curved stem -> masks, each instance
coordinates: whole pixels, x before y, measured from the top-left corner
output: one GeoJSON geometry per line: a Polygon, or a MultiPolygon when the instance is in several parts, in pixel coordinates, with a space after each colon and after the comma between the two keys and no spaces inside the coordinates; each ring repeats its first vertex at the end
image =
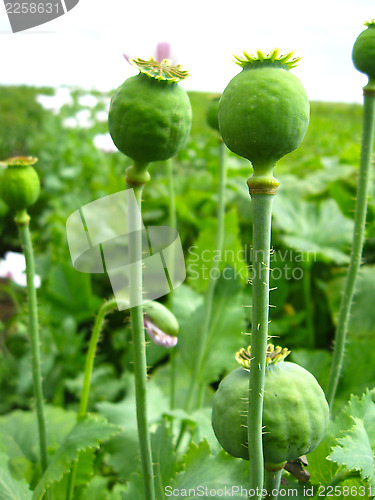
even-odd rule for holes
{"type": "MultiPolygon", "coordinates": [[[[97,347],[104,324],[105,316],[117,308],[117,300],[112,299],[102,304],[97,314],[90,338],[89,345],[86,357],[84,372],[84,377],[80,400],[77,417],[77,421],[86,415],[88,403],[92,375],[95,356],[97,347]]],[[[66,500],[70,500],[73,498],[78,461],[77,460],[74,464],[69,476],[67,489],[66,500]]]]}
{"type": "Polygon", "coordinates": [[[130,283],[130,295],[132,335],[134,360],[135,385],[136,409],[139,441],[140,447],[142,467],[142,473],[145,497],[148,500],[155,500],[151,447],[150,436],[147,419],[147,407],[146,392],[147,374],[146,345],[144,333],[142,286],[142,238],[141,199],[143,189],[143,185],[134,185],[133,188],[139,210],[130,202],[128,208],[128,230],[132,237],[130,238],[129,255],[131,264],[129,277],[130,283]]]}
{"type": "MultiPolygon", "coordinates": [[[[195,359],[195,363],[186,404],[186,411],[191,411],[193,406],[194,399],[196,395],[197,389],[201,383],[201,375],[208,337],[209,337],[209,330],[212,314],[213,302],[215,289],[219,273],[220,263],[218,258],[214,260],[210,273],[210,279],[207,292],[206,291],[204,314],[201,333],[199,337],[199,342],[197,348],[197,354],[195,359]]],[[[217,216],[218,220],[217,227],[216,250],[218,255],[221,255],[223,250],[225,229],[225,193],[226,177],[225,154],[225,146],[222,140],[219,144],[219,179],[218,202],[217,216]]]]}
{"type": "Polygon", "coordinates": [[[265,496],[265,500],[278,500],[278,493],[280,488],[282,473],[283,469],[277,471],[273,471],[265,470],[265,487],[267,491],[267,495],[265,496]]]}
{"type": "Polygon", "coordinates": [[[31,349],[32,361],[32,371],[34,390],[36,402],[36,409],[38,422],[39,440],[41,463],[43,472],[47,469],[48,463],[46,428],[46,424],[42,383],[42,379],[40,361],[40,348],[39,331],[36,290],[34,283],[35,271],[34,256],[28,222],[17,222],[22,220],[22,217],[16,217],[16,221],[19,231],[21,240],[26,263],[26,269],[29,317],[29,328],[31,349]]]}
{"type": "Polygon", "coordinates": [[[360,165],[357,190],[357,199],[355,215],[353,240],[351,258],[343,294],[340,306],[331,368],[326,395],[329,404],[332,409],[342,368],[350,311],[361,261],[364,240],[370,170],[371,156],[373,148],[374,136],[375,106],[375,95],[373,91],[367,93],[364,88],[363,128],[360,165]]]}
{"type": "MultiPolygon", "coordinates": [[[[252,318],[251,351],[252,360],[250,366],[249,389],[248,424],[248,443],[250,467],[250,488],[260,492],[263,488],[264,476],[263,467],[264,469],[262,438],[263,395],[264,389],[266,361],[266,352],[268,336],[269,301],[269,281],[272,207],[274,194],[255,193],[251,193],[253,213],[253,263],[252,284],[253,288],[252,299],[252,318]]],[[[260,499],[260,495],[256,497],[260,499]]]]}
{"type": "Polygon", "coordinates": [[[84,372],[84,377],[80,400],[77,418],[79,419],[86,416],[89,397],[94,361],[97,347],[103,327],[106,315],[118,308],[117,301],[114,299],[104,302],[100,308],[96,317],[89,343],[89,345],[86,357],[84,372]]]}

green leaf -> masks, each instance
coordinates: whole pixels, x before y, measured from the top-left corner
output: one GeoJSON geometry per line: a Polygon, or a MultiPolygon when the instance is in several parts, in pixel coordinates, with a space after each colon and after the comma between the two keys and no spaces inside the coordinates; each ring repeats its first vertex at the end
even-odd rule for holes
{"type": "Polygon", "coordinates": [[[348,431],[344,437],[337,440],[338,446],[334,447],[331,453],[327,458],[332,461],[336,462],[337,464],[345,466],[350,470],[358,470],[363,480],[367,480],[371,488],[375,488],[375,463],[374,456],[370,441],[363,422],[360,418],[353,418],[354,422],[354,426],[348,431]]]}
{"type": "Polygon", "coordinates": [[[0,500],[31,500],[32,497],[32,493],[26,481],[22,480],[18,480],[13,477],[9,469],[9,457],[4,453],[0,451],[0,500]]]}
{"type": "Polygon", "coordinates": [[[319,157],[321,167],[312,171],[307,173],[303,178],[299,178],[291,174],[284,174],[277,177],[281,186],[293,186],[289,191],[298,192],[298,197],[311,196],[315,196],[323,193],[327,191],[331,185],[337,184],[337,181],[342,180],[347,180],[352,174],[356,172],[356,168],[350,165],[340,163],[339,158],[335,157],[319,157]]]}
{"type": "Polygon", "coordinates": [[[173,439],[165,421],[164,421],[157,430],[151,437],[152,452],[154,472],[155,482],[155,489],[159,488],[161,496],[162,497],[164,491],[164,487],[169,484],[171,480],[175,475],[177,471],[177,459],[173,439]]]}
{"type": "MultiPolygon", "coordinates": [[[[102,402],[97,404],[98,411],[103,415],[112,423],[120,427],[122,431],[106,443],[105,448],[108,453],[106,460],[107,464],[119,474],[120,480],[126,481],[132,473],[138,469],[140,462],[140,457],[137,428],[135,396],[134,385],[135,383],[133,375],[128,374],[127,379],[127,394],[124,400],[118,403],[112,403],[102,402]]],[[[163,413],[169,409],[169,402],[168,397],[164,396],[159,386],[151,379],[147,384],[147,403],[149,419],[150,424],[160,421],[163,413]]]]}
{"type": "Polygon", "coordinates": [[[327,461],[327,457],[335,444],[337,435],[341,431],[334,422],[330,421],[326,435],[316,449],[309,453],[307,457],[309,465],[308,470],[311,476],[310,480],[312,484],[321,484],[326,485],[330,483],[337,473],[339,468],[337,464],[331,461],[327,461]]]}
{"type": "MultiPolygon", "coordinates": [[[[77,462],[75,478],[75,490],[77,494],[84,489],[94,474],[94,464],[96,456],[96,449],[89,448],[79,453],[77,462]]],[[[70,477],[70,476],[67,472],[59,482],[52,483],[51,490],[52,498],[64,498],[66,494],[70,477]]]]}
{"type": "MultiPolygon", "coordinates": [[[[373,298],[375,293],[375,266],[371,265],[367,265],[361,267],[357,281],[355,295],[349,319],[348,330],[349,334],[357,336],[369,336],[375,334],[375,311],[373,298]]],[[[345,274],[330,281],[326,290],[334,320],[337,322],[338,315],[342,292],[346,278],[345,274]]]]}
{"type": "Polygon", "coordinates": [[[91,479],[91,480],[82,494],[80,500],[109,500],[108,485],[108,479],[104,477],[96,476],[91,479]]]}
{"type": "MultiPolygon", "coordinates": [[[[337,399],[343,404],[352,393],[359,395],[363,393],[375,377],[375,311],[373,298],[375,293],[375,266],[366,265],[361,267],[356,285],[356,289],[349,319],[347,340],[342,373],[338,389],[337,399]]],[[[329,306],[336,323],[345,276],[341,275],[329,282],[326,291],[329,306]]]]}
{"type": "Polygon", "coordinates": [[[353,418],[357,418],[362,421],[367,432],[371,447],[375,448],[375,402],[374,404],[375,395],[374,390],[368,390],[360,397],[355,395],[351,395],[349,402],[337,416],[335,419],[335,424],[338,431],[345,431],[353,425],[353,418]]]}
{"type": "MultiPolygon", "coordinates": [[[[177,457],[175,452],[173,439],[165,421],[164,421],[151,436],[151,442],[153,462],[154,483],[156,499],[161,500],[165,498],[165,487],[170,484],[177,471],[177,457]]],[[[140,469],[135,473],[133,473],[127,485],[124,500],[144,500],[142,474],[140,469]]]]}
{"type": "MultiPolygon", "coordinates": [[[[12,460],[23,458],[35,465],[39,460],[39,447],[36,412],[17,410],[0,417],[0,449],[7,453],[12,460]]],[[[47,441],[50,450],[55,450],[74,425],[76,420],[76,413],[72,411],[67,411],[61,408],[46,406],[46,420],[48,421],[47,432],[47,441]]]]}
{"type": "Polygon", "coordinates": [[[273,212],[274,216],[275,226],[281,230],[280,237],[286,246],[305,253],[323,262],[332,262],[339,265],[347,263],[349,259],[348,251],[352,240],[353,221],[343,215],[335,201],[330,199],[322,201],[319,203],[306,201],[298,197],[285,195],[281,191],[275,199],[273,212]]]}
{"type": "Polygon", "coordinates": [[[205,440],[198,444],[191,443],[188,451],[184,457],[184,462],[185,466],[184,471],[179,473],[171,484],[169,488],[179,490],[181,496],[185,498],[196,498],[199,491],[199,496],[203,498],[211,498],[210,490],[223,490],[226,494],[232,498],[240,498],[239,491],[243,488],[248,489],[248,462],[234,458],[222,451],[217,455],[212,455],[209,443],[205,440]],[[232,487],[239,488],[239,490],[233,490],[232,487]]]}
{"type": "MultiPolygon", "coordinates": [[[[236,278],[235,271],[230,268],[226,268],[225,275],[219,278],[216,286],[209,332],[202,369],[201,378],[203,382],[210,383],[219,379],[223,372],[236,367],[235,354],[246,342],[243,335],[244,327],[245,308],[243,306],[243,300],[242,287],[236,278]]],[[[172,294],[172,309],[179,321],[180,326],[179,341],[179,352],[188,370],[192,373],[196,359],[196,352],[200,339],[205,311],[205,305],[201,297],[190,290],[181,287],[172,294]],[[193,295],[193,301],[188,301],[193,295]]]]}
{"type": "Polygon", "coordinates": [[[190,247],[186,263],[186,267],[188,276],[188,283],[196,290],[201,293],[205,292],[209,286],[211,271],[214,262],[218,262],[221,273],[226,267],[230,266],[235,269],[239,280],[243,283],[247,283],[248,273],[248,265],[246,261],[242,243],[239,238],[239,224],[237,211],[231,210],[225,214],[225,235],[223,249],[220,253],[216,248],[217,218],[205,220],[205,228],[201,231],[195,244],[190,247]]]}
{"type": "Polygon", "coordinates": [[[61,480],[64,474],[69,471],[73,463],[78,459],[79,453],[85,450],[98,448],[100,443],[108,439],[118,432],[119,428],[107,422],[107,420],[98,415],[88,415],[76,424],[66,437],[58,449],[44,474],[35,489],[33,496],[33,500],[40,500],[48,488],[54,483],[61,480]]]}
{"type": "Polygon", "coordinates": [[[98,297],[93,294],[91,286],[91,275],[78,272],[68,263],[62,262],[51,269],[49,275],[47,286],[47,291],[49,300],[53,306],[55,317],[63,319],[65,318],[67,311],[75,316],[78,321],[83,321],[91,318],[96,311],[100,304],[98,297]]]}

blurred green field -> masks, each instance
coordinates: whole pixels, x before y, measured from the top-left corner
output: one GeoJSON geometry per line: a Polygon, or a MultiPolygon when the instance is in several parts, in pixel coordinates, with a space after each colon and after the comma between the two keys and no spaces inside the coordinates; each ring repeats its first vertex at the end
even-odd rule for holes
{"type": "MultiPolygon", "coordinates": [[[[0,159],[21,155],[39,157],[36,166],[43,186],[40,199],[30,210],[32,235],[36,259],[36,270],[41,279],[38,297],[41,332],[43,383],[50,425],[57,434],[62,421],[73,422],[80,395],[87,345],[95,316],[101,303],[113,294],[106,274],[91,275],[78,272],[73,267],[66,238],[66,220],[72,212],[101,197],[126,189],[125,170],[131,160],[114,150],[106,128],[110,94],[74,88],[54,89],[4,86],[0,88],[0,159]]],[[[301,146],[278,163],[274,173],[280,184],[274,204],[272,233],[270,333],[274,342],[292,349],[290,358],[312,372],[324,389],[327,382],[340,297],[350,254],[362,123],[362,106],[338,103],[312,102],[310,126],[301,146]]],[[[178,319],[181,327],[176,352],[176,415],[167,417],[194,426],[193,440],[207,439],[214,455],[220,450],[211,428],[211,402],[214,390],[225,374],[236,366],[234,352],[250,342],[244,333],[250,331],[252,290],[249,283],[251,262],[252,212],[246,181],[252,172],[251,163],[226,151],[227,177],[224,254],[220,256],[220,276],[216,288],[211,326],[202,375],[202,408],[193,415],[186,415],[183,410],[193,369],[203,316],[204,296],[208,283],[203,271],[209,270],[214,253],[217,228],[218,152],[219,134],[206,124],[206,111],[214,94],[190,92],[193,114],[192,130],[185,146],[173,160],[177,225],[184,252],[187,275],[184,284],[164,299],[178,319]]],[[[85,477],[80,486],[79,500],[98,498],[120,500],[120,490],[132,496],[139,462],[134,454],[124,454],[124,450],[137,450],[133,392],[133,356],[128,315],[116,311],[108,319],[96,358],[88,411],[100,413],[112,422],[131,422],[119,437],[104,445],[95,463],[90,463],[90,481],[85,477]]],[[[15,417],[26,430],[32,425],[28,411],[33,401],[26,294],[25,289],[3,276],[0,280],[0,412],[0,435],[12,432],[15,417]]],[[[372,183],[368,208],[364,261],[349,325],[349,340],[334,411],[343,407],[351,394],[359,395],[375,385],[375,309],[372,304],[375,291],[375,191],[372,183]]],[[[163,421],[169,406],[171,364],[168,351],[148,341],[149,391],[153,423],[163,421]]],[[[143,219],[146,225],[168,225],[170,204],[166,165],[161,162],[150,165],[151,182],[145,186],[143,194],[143,219]]],[[[13,214],[0,201],[0,259],[9,251],[20,252],[21,248],[13,214]]],[[[28,459],[29,439],[14,454],[18,477],[29,482],[36,458],[28,459]]],[[[319,468],[327,453],[323,456],[310,454],[316,483],[325,480],[319,468]]],[[[57,499],[65,487],[64,479],[54,485],[57,499]]],[[[204,444],[198,452],[216,463],[204,444]]],[[[163,444],[172,440],[163,434],[163,444]]]]}
{"type": "MultiPolygon", "coordinates": [[[[53,319],[73,316],[78,332],[95,311],[99,300],[111,293],[108,281],[99,276],[83,275],[72,270],[66,239],[65,221],[72,212],[86,203],[125,188],[124,169],[131,161],[117,152],[111,152],[108,140],[106,119],[111,93],[90,92],[76,88],[53,89],[22,87],[0,87],[0,158],[29,154],[40,158],[37,166],[43,185],[42,195],[31,211],[39,272],[44,283],[41,293],[45,295],[47,324],[54,309],[53,319]],[[79,290],[83,279],[87,293],[78,309],[74,297],[62,297],[75,291],[60,289],[67,274],[79,290]],[[107,138],[104,149],[95,140],[107,138]]],[[[340,273],[348,258],[350,238],[349,234],[353,215],[356,178],[359,162],[362,106],[337,103],[312,102],[310,126],[301,146],[278,163],[275,174],[280,184],[274,215],[273,244],[277,250],[295,252],[313,248],[317,256],[308,272],[311,282],[307,288],[300,280],[282,279],[272,297],[277,307],[273,314],[273,330],[291,347],[303,347],[308,339],[305,305],[307,299],[313,302],[314,342],[307,347],[324,349],[328,357],[334,330],[333,290],[327,284],[340,273]]],[[[192,131],[186,145],[174,160],[176,200],[178,227],[188,266],[192,259],[190,249],[195,246],[213,251],[216,220],[216,194],[218,183],[218,133],[207,126],[206,111],[214,94],[190,92],[193,111],[192,131]]],[[[227,184],[226,249],[239,251],[248,247],[251,240],[251,206],[245,181],[251,173],[251,164],[227,151],[228,180],[227,184]]],[[[169,205],[166,171],[162,162],[150,166],[152,181],[144,192],[144,221],[149,224],[167,224],[169,205]]],[[[21,249],[11,213],[0,203],[1,257],[8,251],[21,249]]],[[[369,267],[375,260],[375,208],[371,198],[368,215],[368,230],[365,258],[369,267]]],[[[242,272],[240,282],[249,301],[252,288],[246,286],[245,270],[248,263],[238,259],[232,264],[242,272]]],[[[204,292],[207,282],[203,279],[194,280],[188,268],[187,286],[199,293],[204,292]]],[[[298,267],[296,262],[290,262],[291,268],[298,267]]]]}

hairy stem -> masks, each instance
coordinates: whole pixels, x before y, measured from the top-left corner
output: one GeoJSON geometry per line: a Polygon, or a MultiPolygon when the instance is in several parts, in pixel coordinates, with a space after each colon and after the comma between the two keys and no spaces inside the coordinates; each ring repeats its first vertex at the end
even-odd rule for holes
{"type": "Polygon", "coordinates": [[[118,308],[116,299],[112,299],[103,303],[99,310],[93,327],[85,362],[83,386],[82,388],[78,412],[77,419],[86,416],[89,397],[94,361],[97,347],[103,327],[106,315],[118,308]]]}
{"type": "Polygon", "coordinates": [[[330,374],[326,394],[327,399],[330,406],[332,408],[342,368],[348,325],[350,312],[356,283],[361,261],[365,232],[368,190],[370,173],[371,156],[373,148],[374,136],[375,106],[375,90],[367,91],[364,87],[363,128],[360,165],[357,189],[357,196],[351,257],[343,295],[341,301],[335,338],[334,348],[330,374]]]}
{"type": "MultiPolygon", "coordinates": [[[[95,320],[90,339],[85,364],[84,373],[84,377],[80,400],[77,417],[77,421],[86,415],[88,403],[95,356],[98,344],[103,327],[106,315],[116,309],[117,309],[117,303],[115,299],[112,299],[103,303],[99,310],[95,320]]],[[[70,500],[73,498],[78,461],[77,460],[74,464],[69,476],[67,488],[66,500],[70,500]]]]}
{"type": "Polygon", "coordinates": [[[146,500],[155,500],[155,495],[153,477],[152,457],[150,437],[147,416],[147,400],[146,396],[147,374],[146,347],[144,331],[142,284],[142,238],[141,199],[143,189],[143,185],[134,185],[133,188],[139,210],[130,202],[128,208],[128,230],[131,235],[130,242],[129,255],[131,263],[129,281],[130,279],[130,292],[132,336],[134,361],[135,383],[136,409],[139,441],[140,447],[142,467],[142,473],[145,497],[146,500]]]}
{"type": "Polygon", "coordinates": [[[38,424],[39,442],[42,470],[44,472],[47,468],[48,462],[46,427],[46,423],[44,405],[40,359],[40,348],[39,331],[36,288],[34,283],[35,271],[34,257],[29,227],[29,222],[17,222],[17,220],[26,220],[25,214],[17,214],[16,218],[26,263],[27,290],[28,296],[29,327],[32,363],[32,372],[38,424]]]}
{"type": "MultiPolygon", "coordinates": [[[[196,358],[188,395],[186,403],[186,409],[188,412],[192,410],[198,387],[202,384],[201,380],[203,363],[206,350],[207,342],[209,335],[215,289],[219,273],[220,263],[218,258],[214,260],[210,273],[210,279],[205,298],[204,316],[202,324],[202,329],[198,341],[196,358]]],[[[217,226],[216,251],[217,255],[221,255],[224,243],[225,225],[225,193],[226,177],[225,154],[225,144],[220,140],[219,147],[219,179],[218,202],[217,216],[218,220],[217,226]]]]}
{"type": "Polygon", "coordinates": [[[273,471],[265,470],[265,487],[267,491],[267,495],[263,498],[266,500],[278,500],[278,493],[280,488],[282,473],[283,469],[277,471],[273,471]]]}
{"type": "MultiPolygon", "coordinates": [[[[260,492],[263,486],[264,478],[264,469],[262,438],[263,395],[264,389],[266,361],[266,352],[268,336],[269,302],[269,280],[272,206],[274,194],[251,193],[253,214],[253,245],[252,284],[253,288],[252,295],[252,318],[251,351],[252,360],[250,366],[249,390],[248,425],[248,443],[250,467],[250,488],[260,492]]],[[[262,497],[257,494],[258,499],[262,497]]]]}

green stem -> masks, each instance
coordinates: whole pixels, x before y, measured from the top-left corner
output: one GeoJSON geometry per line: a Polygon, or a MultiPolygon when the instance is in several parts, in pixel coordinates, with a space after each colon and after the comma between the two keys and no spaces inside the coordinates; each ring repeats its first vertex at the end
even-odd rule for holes
{"type": "Polygon", "coordinates": [[[278,500],[278,493],[280,488],[282,473],[283,469],[277,471],[273,471],[265,470],[265,487],[267,491],[267,495],[265,496],[265,500],[278,500]]]}
{"type": "MultiPolygon", "coordinates": [[[[266,353],[268,334],[269,302],[269,280],[272,206],[274,195],[257,192],[253,192],[251,196],[253,213],[253,236],[252,311],[251,354],[252,358],[250,368],[249,389],[248,424],[248,443],[250,467],[250,488],[260,492],[263,488],[264,476],[263,470],[264,464],[263,458],[262,431],[263,397],[265,379],[266,353]]],[[[262,498],[257,494],[257,498],[262,498]]]]}
{"type": "Polygon", "coordinates": [[[363,128],[360,165],[357,190],[357,199],[355,215],[353,240],[351,256],[349,267],[339,312],[331,369],[326,394],[329,405],[332,408],[342,368],[350,311],[361,261],[365,232],[368,190],[370,173],[371,156],[373,148],[374,134],[375,110],[375,95],[374,91],[367,92],[365,87],[364,92],[363,121],[363,128]]]}
{"type": "Polygon", "coordinates": [[[90,339],[85,363],[83,384],[81,394],[77,418],[78,419],[82,418],[86,415],[89,397],[94,361],[97,347],[103,327],[106,315],[118,308],[117,302],[114,298],[103,303],[98,312],[95,321],[90,339]]]}
{"type": "MultiPolygon", "coordinates": [[[[86,357],[84,372],[84,377],[80,400],[77,417],[77,421],[81,419],[86,415],[88,403],[95,356],[97,347],[104,324],[105,316],[117,308],[117,300],[112,299],[102,304],[97,314],[90,338],[89,345],[86,357]]],[[[76,460],[69,476],[67,489],[66,500],[72,500],[74,492],[78,462],[76,460]]]]}
{"type": "Polygon", "coordinates": [[[155,495],[153,477],[152,457],[150,436],[147,419],[147,407],[146,392],[147,374],[146,345],[144,332],[144,328],[142,286],[142,238],[141,199],[143,189],[143,185],[132,185],[139,209],[138,212],[131,202],[128,207],[128,230],[133,236],[130,240],[129,255],[131,263],[129,281],[130,279],[130,302],[133,307],[130,309],[131,319],[134,362],[136,409],[138,430],[142,467],[142,474],[145,497],[146,500],[155,500],[155,495]]]}
{"type": "MultiPolygon", "coordinates": [[[[202,382],[201,380],[203,363],[206,350],[207,342],[209,335],[209,329],[211,321],[213,304],[215,289],[220,269],[220,263],[218,258],[214,260],[210,273],[210,278],[207,292],[205,298],[204,318],[202,324],[202,330],[198,340],[197,352],[195,359],[195,363],[186,404],[186,411],[191,411],[198,387],[202,382]]],[[[225,229],[225,193],[226,177],[225,154],[225,144],[220,140],[219,147],[219,179],[218,202],[217,216],[218,220],[217,226],[216,249],[216,254],[221,255],[223,250],[225,229]]]]}
{"type": "Polygon", "coordinates": [[[46,423],[44,405],[40,359],[40,348],[39,331],[36,288],[34,284],[35,270],[34,257],[31,238],[26,213],[18,213],[15,220],[18,226],[26,263],[26,269],[29,317],[29,328],[31,349],[32,361],[32,371],[34,390],[36,401],[36,408],[38,424],[40,453],[42,470],[43,472],[47,469],[48,463],[48,459],[46,429],[46,423]]]}
{"type": "MultiPolygon", "coordinates": [[[[173,159],[166,160],[167,170],[168,187],[169,203],[169,227],[176,229],[177,225],[176,209],[175,200],[174,180],[173,171],[173,159]]],[[[176,369],[176,352],[175,348],[170,348],[170,353],[170,410],[174,409],[175,405],[175,391],[176,369]]],[[[172,277],[174,274],[174,269],[171,270],[172,277]]],[[[174,264],[174,258],[172,258],[172,267],[174,264]]]]}

